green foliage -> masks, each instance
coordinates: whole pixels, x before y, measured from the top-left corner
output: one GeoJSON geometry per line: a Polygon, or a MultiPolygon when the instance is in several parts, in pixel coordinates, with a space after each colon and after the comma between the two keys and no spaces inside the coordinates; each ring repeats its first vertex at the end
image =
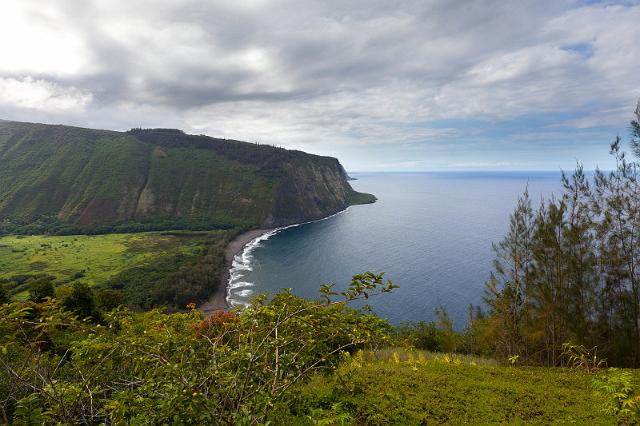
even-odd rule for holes
{"type": "Polygon", "coordinates": [[[124,295],[122,291],[102,287],[96,289],[96,304],[99,310],[107,312],[111,311],[120,306],[125,304],[125,300],[124,295]]]}
{"type": "Polygon", "coordinates": [[[192,232],[179,231],[89,236],[79,235],[63,237],[57,236],[7,236],[0,239],[0,265],[8,266],[0,271],[0,278],[15,298],[24,299],[30,282],[46,277],[51,280],[61,294],[70,290],[73,283],[80,279],[90,286],[100,288],[99,304],[104,302],[103,310],[108,310],[126,302],[129,307],[148,309],[159,306],[165,306],[174,310],[184,309],[187,303],[204,301],[219,284],[219,277],[222,270],[224,246],[237,234],[238,230],[224,231],[192,232]],[[36,274],[32,272],[34,263],[46,263],[44,269],[36,274]]]}
{"type": "Polygon", "coordinates": [[[32,264],[46,262],[46,273],[53,276],[59,281],[72,281],[81,277],[87,283],[93,285],[102,283],[122,270],[144,263],[158,257],[181,252],[187,253],[199,250],[197,245],[208,238],[225,235],[224,231],[209,234],[187,235],[178,232],[170,234],[162,232],[88,236],[84,235],[62,236],[6,236],[0,239],[0,278],[14,280],[27,275],[34,275],[32,264]]]}
{"type": "MultiPolygon", "coordinates": [[[[607,173],[597,170],[591,180],[579,164],[571,176],[562,175],[563,193],[558,197],[542,202],[537,210],[532,208],[527,192],[520,199],[512,215],[509,232],[495,248],[496,254],[495,270],[486,286],[486,297],[489,313],[476,331],[490,340],[496,358],[505,359],[511,355],[520,355],[523,362],[553,366],[580,365],[590,370],[598,367],[599,359],[585,348],[598,346],[611,365],[640,367],[640,258],[638,232],[640,225],[640,163],[628,160],[621,146],[621,138],[615,138],[610,152],[616,163],[616,169],[607,173]]],[[[636,121],[632,125],[632,146],[637,149],[638,127],[636,121]]]]}
{"type": "Polygon", "coordinates": [[[570,342],[563,344],[563,351],[562,355],[567,358],[567,366],[575,368],[581,368],[585,370],[589,373],[593,372],[601,368],[606,366],[606,359],[601,359],[597,354],[597,346],[589,349],[581,345],[577,345],[570,342]]]}
{"type": "Polygon", "coordinates": [[[342,403],[338,402],[333,404],[327,409],[319,408],[311,409],[310,413],[307,417],[313,425],[320,426],[335,426],[340,425],[340,426],[352,424],[353,416],[345,410],[342,403]]]}
{"type": "Polygon", "coordinates": [[[377,201],[377,199],[374,195],[366,193],[353,192],[348,198],[348,203],[351,205],[365,204],[369,204],[373,203],[377,201]]]}
{"type": "Polygon", "coordinates": [[[195,241],[190,242],[192,250],[188,251],[183,248],[179,251],[156,257],[145,263],[123,270],[102,284],[106,287],[115,290],[121,293],[128,307],[142,309],[149,309],[157,307],[163,307],[173,310],[182,310],[190,303],[198,303],[207,299],[216,289],[220,284],[220,277],[224,267],[224,247],[237,232],[229,231],[212,235],[207,238],[195,237],[195,241]]]}
{"type": "Polygon", "coordinates": [[[291,409],[292,413],[275,412],[271,418],[276,424],[310,424],[300,419],[322,411],[329,419],[333,414],[343,413],[352,416],[352,424],[383,425],[444,424],[612,424],[613,420],[608,414],[598,411],[598,398],[590,388],[591,376],[580,370],[527,367],[508,368],[485,364],[479,360],[445,354],[404,353],[400,350],[381,357],[379,351],[360,353],[346,358],[333,375],[315,374],[310,381],[297,387],[299,395],[291,409]],[[338,403],[340,412],[331,408],[338,403]]]}
{"type": "Polygon", "coordinates": [[[0,234],[44,234],[67,235],[83,233],[94,234],[179,229],[204,230],[257,227],[263,224],[274,226],[321,218],[354,204],[374,201],[373,195],[356,193],[348,183],[346,174],[338,160],[269,146],[191,135],[168,129],[133,129],[127,133],[38,124],[2,121],[0,128],[0,234]]]}
{"type": "Polygon", "coordinates": [[[4,304],[9,302],[10,300],[9,294],[8,293],[3,283],[0,282],[0,304],[4,304]]]}
{"type": "Polygon", "coordinates": [[[31,281],[29,285],[29,300],[38,303],[42,303],[46,298],[55,298],[55,290],[52,281],[51,277],[44,277],[31,281]]]}
{"type": "Polygon", "coordinates": [[[442,337],[434,322],[427,322],[421,321],[416,323],[408,323],[402,324],[395,328],[394,341],[397,345],[435,352],[442,351],[442,337]]]}
{"type": "Polygon", "coordinates": [[[389,293],[394,289],[399,287],[390,281],[384,282],[384,273],[379,274],[375,274],[371,272],[364,272],[366,273],[354,275],[348,289],[339,293],[332,291],[334,284],[326,284],[321,286],[320,290],[321,298],[327,303],[331,303],[332,296],[340,296],[346,301],[351,301],[360,298],[368,299],[371,294],[389,293]]]}
{"type": "Polygon", "coordinates": [[[395,346],[437,352],[446,352],[450,354],[463,354],[484,356],[493,355],[491,341],[484,334],[488,328],[484,315],[480,309],[469,305],[469,322],[463,332],[457,332],[452,321],[444,307],[438,306],[435,311],[437,322],[413,322],[401,324],[395,327],[392,334],[392,341],[395,346]]]}
{"type": "Polygon", "coordinates": [[[640,394],[637,393],[636,386],[634,377],[630,371],[621,370],[616,368],[610,368],[603,374],[593,378],[592,384],[598,396],[604,400],[603,412],[611,415],[628,416],[634,416],[640,421],[640,394]]]}
{"type": "Polygon", "coordinates": [[[520,355],[512,355],[508,357],[507,360],[510,366],[515,366],[520,358],[520,355]]]}
{"type": "Polygon", "coordinates": [[[95,320],[99,320],[101,315],[97,307],[96,299],[94,293],[90,287],[83,283],[77,282],[73,284],[71,293],[63,300],[63,306],[67,309],[75,313],[80,319],[91,318],[95,320]]]}
{"type": "Polygon", "coordinates": [[[31,394],[20,399],[16,402],[15,411],[13,418],[13,424],[28,426],[40,424],[50,420],[46,413],[42,413],[42,408],[40,400],[37,394],[31,394]]]}
{"type": "Polygon", "coordinates": [[[493,264],[495,269],[486,285],[486,292],[485,301],[492,312],[492,321],[487,324],[493,340],[496,354],[503,358],[524,353],[522,330],[524,320],[525,300],[525,292],[531,276],[532,260],[531,247],[533,235],[534,217],[527,189],[518,201],[510,220],[509,231],[503,240],[493,246],[497,256],[493,264]]]}
{"type": "Polygon", "coordinates": [[[437,319],[437,327],[441,332],[441,350],[444,352],[455,353],[460,339],[458,334],[455,332],[452,321],[444,307],[440,306],[436,308],[435,312],[437,319]]]}
{"type": "MultiPolygon", "coordinates": [[[[196,309],[187,313],[165,314],[156,311],[140,312],[118,309],[104,315],[104,325],[81,320],[54,300],[38,304],[17,302],[0,306],[0,398],[6,420],[18,422],[73,424],[77,423],[190,424],[263,424],[271,413],[286,409],[296,397],[295,386],[304,382],[314,372],[330,372],[337,368],[345,353],[373,348],[385,342],[389,325],[378,317],[348,308],[346,303],[364,296],[365,289],[369,295],[388,291],[392,284],[382,281],[381,275],[367,273],[356,277],[343,298],[335,301],[307,301],[285,291],[277,295],[268,304],[265,297],[258,298],[245,310],[229,313],[218,312],[205,320],[196,309]]],[[[331,415],[336,419],[349,420],[336,404],[331,415]]]]}
{"type": "Polygon", "coordinates": [[[631,145],[633,150],[637,157],[640,157],[640,101],[639,101],[635,110],[636,120],[631,121],[631,145]]]}

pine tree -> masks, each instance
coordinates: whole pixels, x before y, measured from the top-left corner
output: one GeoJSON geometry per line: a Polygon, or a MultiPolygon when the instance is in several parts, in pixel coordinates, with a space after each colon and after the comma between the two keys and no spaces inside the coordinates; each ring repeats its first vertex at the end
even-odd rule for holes
{"type": "Polygon", "coordinates": [[[528,191],[526,189],[510,218],[510,225],[508,233],[502,241],[493,247],[496,254],[494,265],[495,271],[486,285],[485,300],[489,307],[494,320],[492,324],[497,345],[497,352],[503,356],[523,355],[526,348],[523,335],[523,322],[526,302],[525,289],[530,278],[532,262],[532,237],[534,218],[528,191]]]}

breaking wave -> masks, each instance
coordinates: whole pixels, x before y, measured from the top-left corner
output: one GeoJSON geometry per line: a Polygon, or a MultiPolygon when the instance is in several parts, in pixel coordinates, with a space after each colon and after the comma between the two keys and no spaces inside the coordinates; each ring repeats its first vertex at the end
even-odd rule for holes
{"type": "Polygon", "coordinates": [[[254,258],[253,253],[257,248],[262,246],[262,243],[277,234],[287,229],[321,221],[329,219],[347,211],[348,207],[346,209],[321,219],[295,224],[277,228],[257,237],[249,242],[244,247],[234,258],[229,273],[230,278],[227,287],[227,295],[226,300],[230,307],[245,307],[249,305],[251,297],[254,295],[254,290],[250,289],[256,284],[245,280],[246,272],[253,271],[254,263],[254,258]]]}

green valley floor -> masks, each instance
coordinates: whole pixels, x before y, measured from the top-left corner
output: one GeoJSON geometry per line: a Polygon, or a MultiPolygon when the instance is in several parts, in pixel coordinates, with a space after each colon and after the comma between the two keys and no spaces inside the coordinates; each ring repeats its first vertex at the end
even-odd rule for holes
{"type": "Polygon", "coordinates": [[[237,231],[225,231],[194,232],[182,231],[128,233],[97,235],[47,236],[39,235],[28,236],[18,235],[0,236],[0,279],[15,300],[25,300],[28,296],[29,282],[43,276],[52,278],[57,289],[63,292],[68,285],[76,281],[81,281],[91,286],[104,285],[118,281],[128,283],[128,277],[139,271],[151,277],[157,270],[159,276],[164,276],[179,269],[183,265],[195,264],[207,252],[222,255],[224,247],[237,231]]]}

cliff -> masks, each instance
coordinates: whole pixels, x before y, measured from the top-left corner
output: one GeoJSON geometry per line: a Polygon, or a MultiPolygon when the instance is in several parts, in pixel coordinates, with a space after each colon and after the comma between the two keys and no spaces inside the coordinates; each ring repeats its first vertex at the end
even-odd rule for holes
{"type": "Polygon", "coordinates": [[[245,227],[273,227],[321,218],[339,211],[352,204],[375,201],[374,196],[354,192],[343,168],[337,159],[269,146],[188,134],[172,129],[132,129],[129,133],[54,125],[0,121],[0,222],[5,232],[50,232],[54,233],[91,232],[180,228],[197,229],[240,226],[245,227]]]}

